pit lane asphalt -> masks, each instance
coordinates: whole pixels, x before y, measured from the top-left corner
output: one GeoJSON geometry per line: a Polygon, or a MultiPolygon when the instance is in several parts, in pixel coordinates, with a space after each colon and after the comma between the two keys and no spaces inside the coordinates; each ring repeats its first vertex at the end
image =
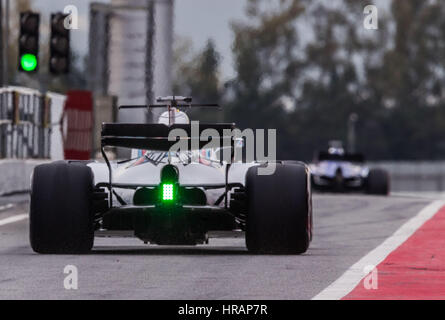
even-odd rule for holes
{"type": "MultiPolygon", "coordinates": [[[[314,239],[307,253],[299,256],[283,255],[251,255],[246,251],[243,238],[227,239],[211,239],[210,244],[193,247],[182,247],[148,246],[136,239],[118,239],[96,238],[93,252],[88,255],[40,255],[32,252],[28,239],[28,219],[0,226],[0,299],[310,299],[325,288],[362,257],[382,242],[432,200],[413,196],[398,196],[382,197],[355,195],[314,194],[314,239]],[[77,290],[65,290],[63,282],[66,275],[62,272],[67,264],[77,266],[79,279],[77,290]]],[[[0,211],[0,219],[28,212],[27,202],[16,201],[15,207],[0,211]]]]}

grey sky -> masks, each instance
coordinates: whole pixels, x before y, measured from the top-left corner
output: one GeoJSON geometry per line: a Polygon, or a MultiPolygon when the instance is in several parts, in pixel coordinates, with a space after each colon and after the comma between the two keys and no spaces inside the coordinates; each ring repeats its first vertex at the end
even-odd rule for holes
{"type": "Polygon", "coordinates": [[[221,72],[224,78],[233,76],[231,47],[233,38],[233,34],[229,25],[231,21],[243,19],[246,0],[175,0],[175,31],[177,35],[189,37],[193,42],[195,48],[201,48],[206,43],[207,39],[212,38],[215,42],[216,46],[222,57],[221,72]]]}
{"type": "MultiPolygon", "coordinates": [[[[203,47],[209,37],[214,40],[218,50],[223,58],[222,61],[221,72],[224,78],[228,78],[234,76],[232,64],[231,46],[233,37],[230,27],[230,21],[243,19],[246,0],[175,0],[175,33],[179,36],[186,37],[192,40],[193,44],[195,50],[203,47]]],[[[42,12],[42,19],[49,19],[50,12],[61,11],[66,5],[75,4],[79,11],[79,30],[76,30],[71,33],[72,47],[78,54],[83,55],[87,52],[88,44],[88,18],[89,4],[93,1],[77,0],[31,0],[33,9],[42,12]]],[[[97,2],[111,2],[107,0],[94,1],[97,2]]]]}

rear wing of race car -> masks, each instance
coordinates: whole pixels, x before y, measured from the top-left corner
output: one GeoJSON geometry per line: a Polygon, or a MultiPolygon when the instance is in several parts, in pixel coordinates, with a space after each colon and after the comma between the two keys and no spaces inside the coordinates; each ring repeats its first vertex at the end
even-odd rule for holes
{"type": "Polygon", "coordinates": [[[318,155],[317,161],[341,161],[354,162],[361,163],[365,162],[365,158],[363,154],[357,153],[334,154],[331,154],[325,151],[321,151],[318,155]]]}
{"type": "Polygon", "coordinates": [[[232,136],[225,136],[224,130],[228,129],[232,130],[236,128],[234,123],[224,123],[200,124],[196,127],[191,124],[178,124],[174,123],[174,116],[175,110],[182,108],[201,107],[214,107],[219,108],[219,104],[192,104],[192,98],[181,96],[168,96],[164,97],[159,97],[155,100],[160,104],[150,105],[134,105],[120,106],[119,109],[152,108],[167,108],[169,115],[168,125],[158,123],[154,124],[136,124],[114,123],[103,123],[101,135],[102,146],[106,146],[123,147],[137,149],[147,149],[159,151],[167,151],[176,143],[182,140],[186,140],[188,144],[188,150],[200,149],[211,140],[220,139],[220,145],[228,146],[232,145],[233,141],[232,136]],[[203,141],[199,138],[206,129],[211,129],[212,135],[203,141]],[[181,136],[174,136],[169,139],[169,135],[176,129],[181,129],[176,132],[181,132],[181,136]]]}
{"type": "Polygon", "coordinates": [[[157,104],[147,105],[123,105],[118,108],[121,109],[139,109],[162,108],[166,108],[170,111],[171,108],[182,109],[196,107],[203,107],[218,108],[222,108],[217,104],[204,103],[196,104],[192,104],[192,97],[174,96],[169,96],[165,97],[158,97],[156,100],[157,104]]]}
{"type": "Polygon", "coordinates": [[[167,151],[176,143],[181,140],[186,140],[188,145],[189,150],[199,149],[208,144],[210,140],[219,139],[221,146],[226,145],[232,145],[233,135],[225,136],[224,130],[228,129],[231,130],[235,129],[235,123],[213,123],[201,124],[200,122],[196,129],[192,128],[192,124],[174,124],[169,126],[164,124],[102,123],[101,142],[103,146],[109,146],[162,151],[167,151]],[[201,141],[201,135],[205,129],[211,129],[212,135],[208,136],[208,140],[201,141]],[[179,136],[174,136],[169,139],[170,133],[176,129],[180,129],[183,135],[179,136]]]}

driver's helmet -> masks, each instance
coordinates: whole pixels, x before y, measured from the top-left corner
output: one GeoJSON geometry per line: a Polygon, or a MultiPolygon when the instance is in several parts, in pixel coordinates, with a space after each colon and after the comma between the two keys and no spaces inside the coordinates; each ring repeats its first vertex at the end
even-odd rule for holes
{"type": "MultiPolygon", "coordinates": [[[[174,123],[177,124],[188,124],[191,122],[190,121],[186,113],[183,112],[178,110],[179,109],[175,109],[174,114],[174,123]]],[[[168,111],[164,111],[160,116],[158,120],[158,123],[161,124],[169,125],[169,113],[168,111]]]]}
{"type": "Polygon", "coordinates": [[[334,155],[344,155],[344,153],[345,153],[343,148],[341,147],[331,147],[328,149],[328,153],[334,155]]]}
{"type": "Polygon", "coordinates": [[[341,156],[345,154],[345,150],[344,150],[342,141],[338,140],[330,140],[329,143],[328,154],[335,155],[339,155],[341,156]]]}

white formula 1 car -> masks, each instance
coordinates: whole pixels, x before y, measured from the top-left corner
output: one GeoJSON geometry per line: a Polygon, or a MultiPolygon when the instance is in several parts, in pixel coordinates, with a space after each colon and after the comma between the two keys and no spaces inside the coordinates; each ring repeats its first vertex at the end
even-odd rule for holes
{"type": "Polygon", "coordinates": [[[363,155],[346,153],[342,147],[338,145],[332,146],[327,151],[323,151],[319,153],[315,163],[310,164],[312,187],[319,190],[340,192],[355,191],[360,191],[377,195],[389,195],[389,178],[388,173],[384,170],[379,168],[371,169],[364,165],[364,159],[363,155]]]}
{"type": "MultiPolygon", "coordinates": [[[[183,129],[191,138],[184,138],[193,147],[190,122],[182,110],[193,106],[190,98],[182,97],[158,98],[158,103],[165,103],[147,107],[161,107],[167,110],[156,124],[103,123],[101,135],[103,161],[61,161],[37,166],[33,172],[30,209],[30,242],[34,251],[40,253],[86,253],[92,249],[95,236],[134,236],[147,243],[166,245],[193,245],[207,242],[209,233],[213,231],[224,231],[223,235],[245,232],[247,249],[255,253],[282,253],[301,254],[307,250],[312,236],[312,200],[309,169],[302,163],[294,161],[276,161],[274,174],[268,175],[258,175],[259,169],[270,164],[257,162],[248,163],[224,161],[217,155],[221,150],[203,149],[204,142],[199,141],[197,148],[187,152],[171,152],[171,146],[179,140],[169,141],[168,136],[172,129],[183,129]],[[104,148],[109,146],[133,148],[132,158],[124,161],[109,161],[104,148]],[[192,155],[198,155],[198,161],[190,161],[192,155]]],[[[215,139],[230,139],[229,147],[233,155],[237,140],[223,135],[224,129],[234,129],[234,123],[213,124],[199,124],[200,131],[211,128],[215,139]]],[[[126,106],[132,109],[139,106],[126,106]]]]}

